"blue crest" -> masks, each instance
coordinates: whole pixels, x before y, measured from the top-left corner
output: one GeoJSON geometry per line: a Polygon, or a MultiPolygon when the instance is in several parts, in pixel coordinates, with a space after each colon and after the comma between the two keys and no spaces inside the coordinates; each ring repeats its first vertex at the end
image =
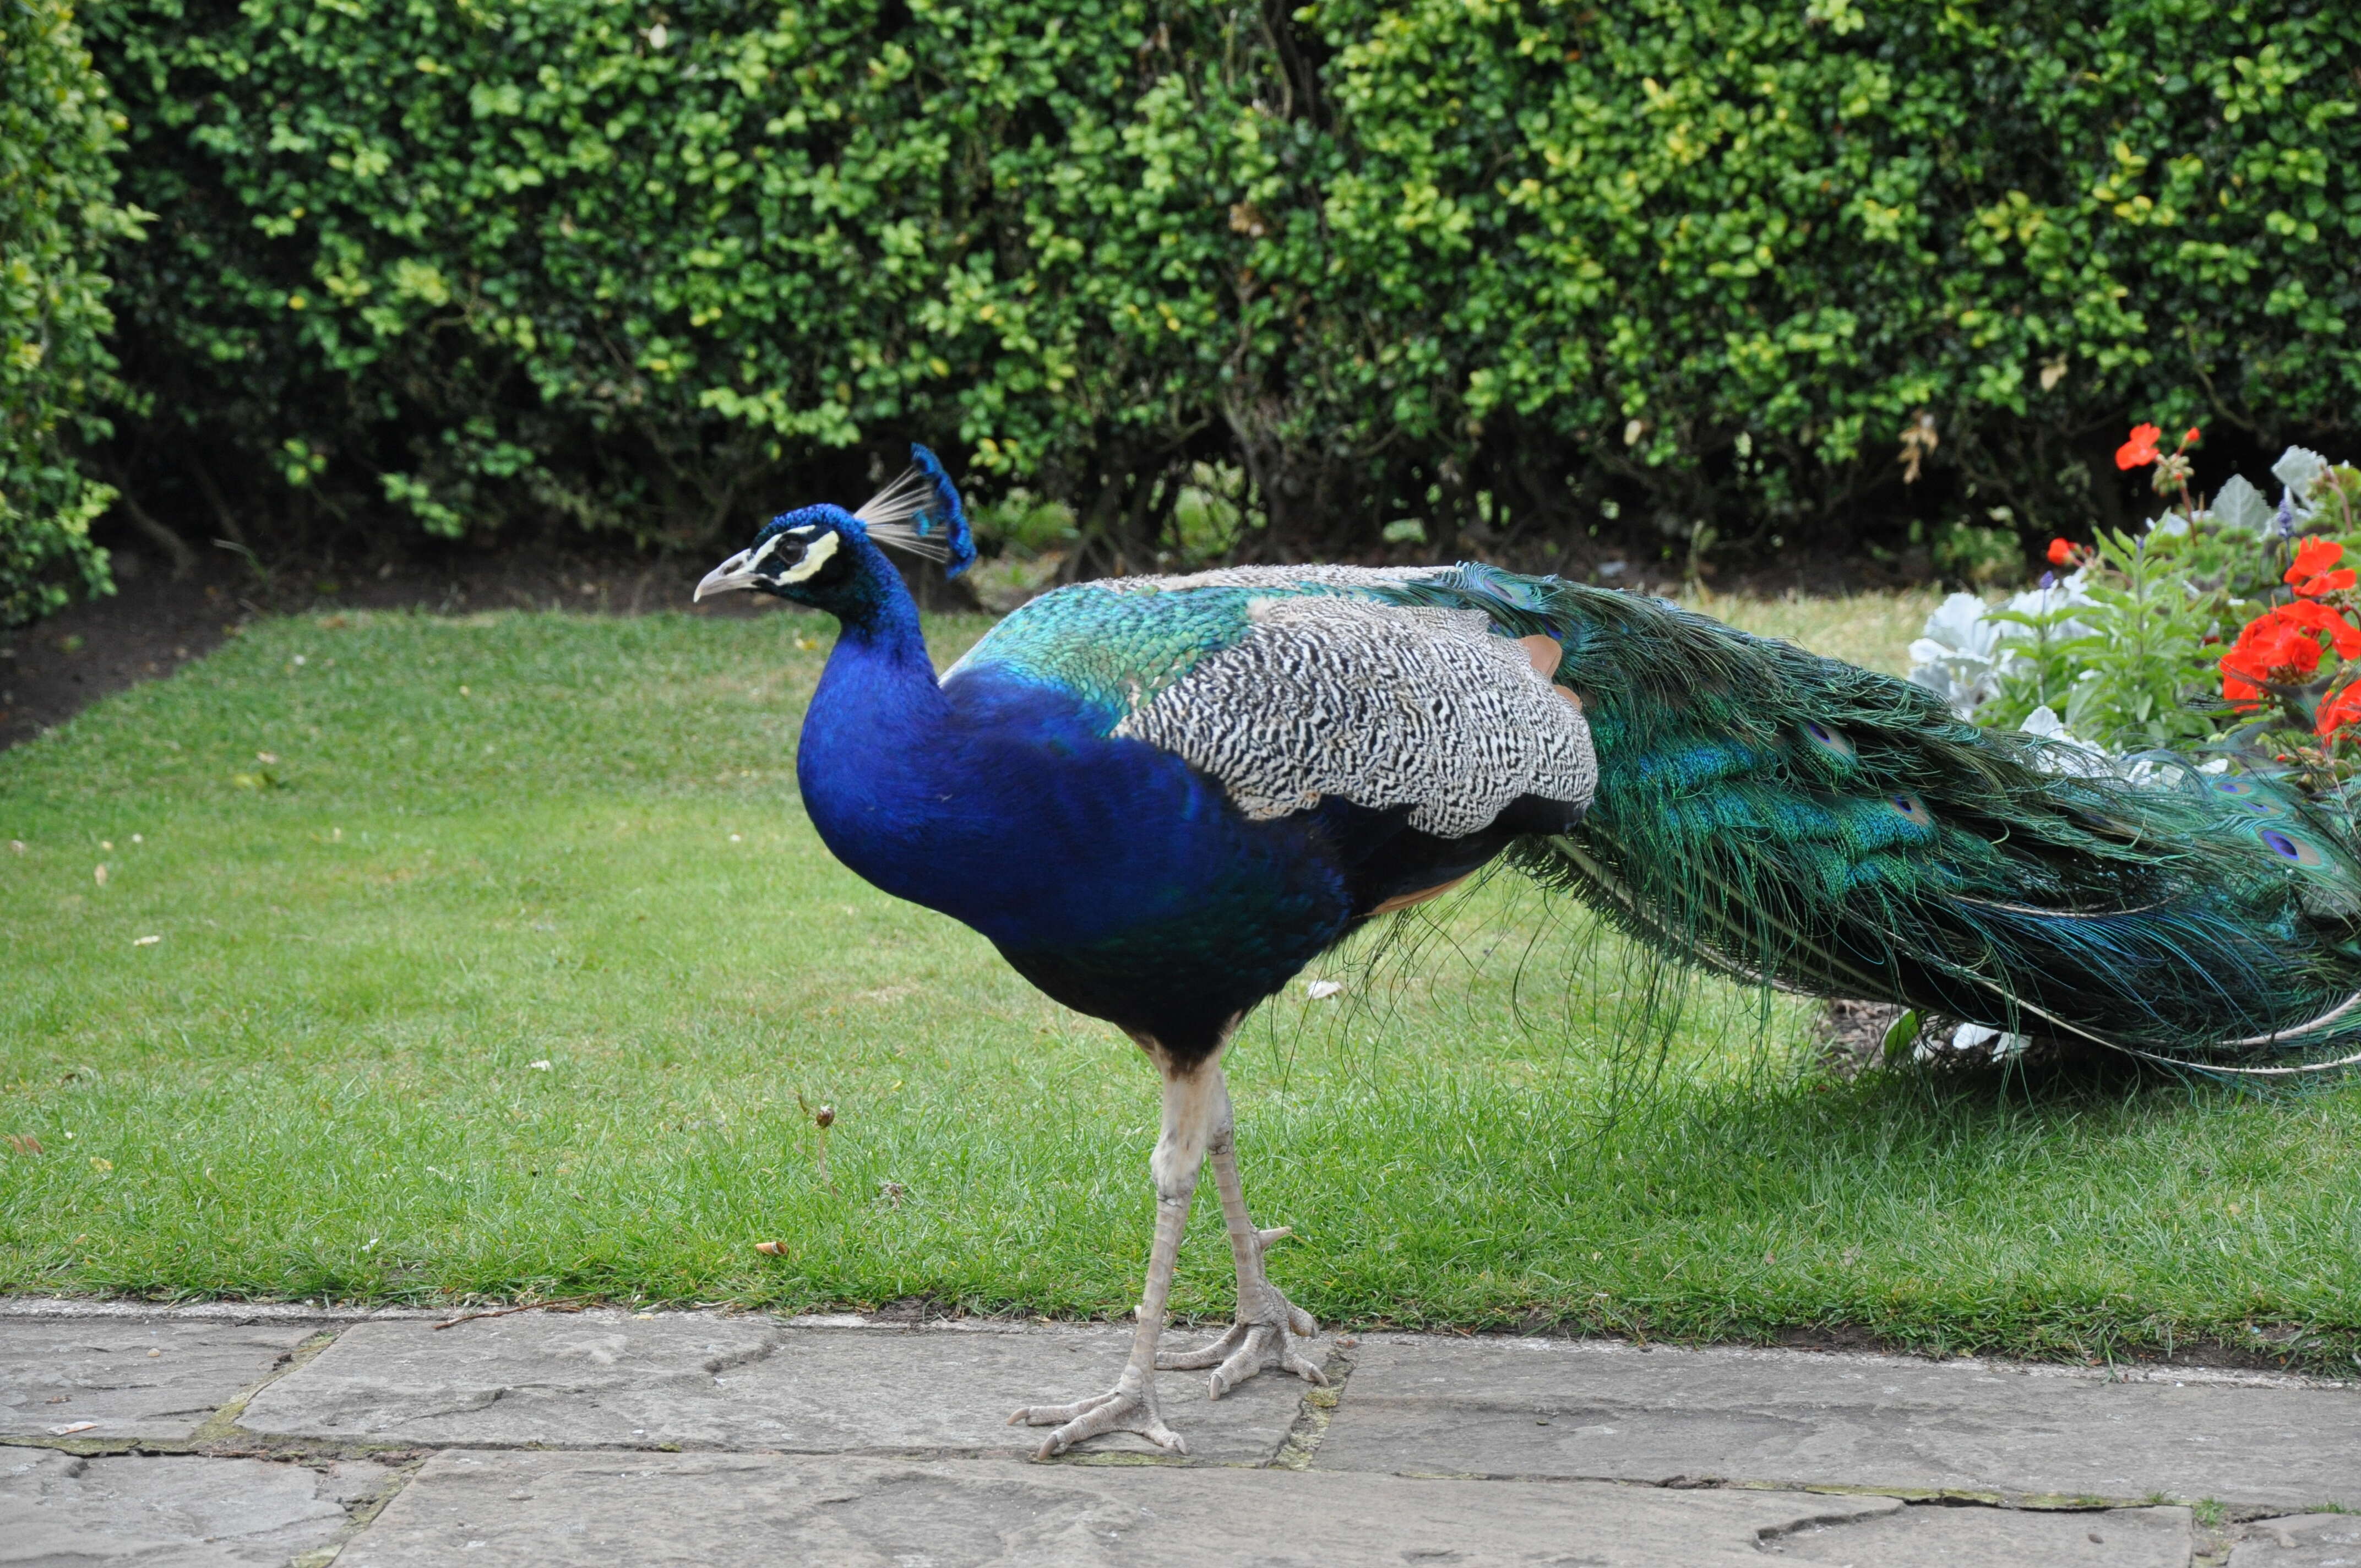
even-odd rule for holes
{"type": "Polygon", "coordinates": [[[879,543],[902,548],[943,564],[947,577],[957,577],[973,563],[976,554],[968,520],[960,496],[939,459],[925,446],[914,444],[910,449],[915,466],[852,514],[879,543]]]}

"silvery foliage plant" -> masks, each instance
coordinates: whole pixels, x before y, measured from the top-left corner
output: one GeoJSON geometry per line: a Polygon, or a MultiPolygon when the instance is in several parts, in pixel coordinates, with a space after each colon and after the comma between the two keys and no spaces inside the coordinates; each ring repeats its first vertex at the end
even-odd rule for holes
{"type": "MultiPolygon", "coordinates": [[[[1927,620],[1921,637],[1910,645],[1910,680],[1943,697],[1961,718],[1973,718],[1978,708],[1999,694],[2003,678],[2024,656],[2021,649],[2010,645],[2035,640],[2037,629],[2017,621],[1994,619],[1992,608],[1976,595],[1961,592],[1949,595],[1927,620]]],[[[2084,571],[2079,569],[2065,577],[2012,596],[1999,609],[2044,620],[2063,610],[2091,603],[2084,571]]],[[[2076,619],[2057,623],[2056,634],[2068,637],[2087,636],[2092,629],[2076,619]]]]}

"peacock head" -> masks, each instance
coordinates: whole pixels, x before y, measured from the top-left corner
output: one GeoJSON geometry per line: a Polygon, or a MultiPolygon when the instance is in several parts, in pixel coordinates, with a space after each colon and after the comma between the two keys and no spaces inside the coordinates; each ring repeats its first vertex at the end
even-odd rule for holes
{"type": "Polygon", "coordinates": [[[760,591],[843,616],[856,615],[870,603],[883,576],[892,576],[873,547],[876,543],[902,549],[944,565],[948,577],[960,576],[976,558],[968,521],[956,489],[934,455],[922,445],[912,446],[913,466],[855,512],[823,503],[776,515],[763,526],[752,545],[720,564],[699,582],[693,598],[736,589],[760,591]]]}

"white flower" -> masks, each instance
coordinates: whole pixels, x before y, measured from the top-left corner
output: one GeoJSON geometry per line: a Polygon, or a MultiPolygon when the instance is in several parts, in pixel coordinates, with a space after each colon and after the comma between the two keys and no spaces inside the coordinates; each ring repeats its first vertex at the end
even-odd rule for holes
{"type": "Polygon", "coordinates": [[[2048,705],[2041,705],[2028,714],[2020,726],[2021,731],[2047,739],[2065,738],[2070,740],[2073,739],[2062,721],[2048,705]]]}
{"type": "Polygon", "coordinates": [[[1323,1000],[1340,993],[1345,988],[1341,982],[1326,980],[1315,980],[1307,982],[1305,988],[1307,996],[1312,1000],[1323,1000]]]}
{"type": "Polygon", "coordinates": [[[2055,711],[2045,704],[2033,709],[2021,723],[2020,729],[2023,732],[2094,751],[2097,748],[2073,735],[2055,711]]]}
{"type": "Polygon", "coordinates": [[[1929,617],[1924,627],[1924,637],[1956,652],[1971,653],[1987,658],[1993,656],[2001,633],[2000,625],[1986,619],[1986,607],[1977,596],[1962,592],[1949,595],[1929,617]]]}
{"type": "Polygon", "coordinates": [[[2312,490],[2328,466],[2327,461],[2318,453],[2297,446],[2290,446],[2273,466],[2271,472],[2286,486],[2298,506],[2308,506],[2312,490]]]}

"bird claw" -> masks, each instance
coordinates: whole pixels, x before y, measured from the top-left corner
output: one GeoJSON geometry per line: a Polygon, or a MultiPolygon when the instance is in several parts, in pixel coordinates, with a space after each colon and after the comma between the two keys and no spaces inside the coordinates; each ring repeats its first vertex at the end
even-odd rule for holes
{"type": "Polygon", "coordinates": [[[1131,1431],[1172,1453],[1186,1455],[1186,1442],[1161,1420],[1152,1390],[1144,1394],[1118,1389],[1064,1406],[1021,1408],[1013,1413],[1006,1425],[1055,1426],[1036,1451],[1035,1459],[1046,1461],[1093,1437],[1117,1431],[1131,1431]]]}
{"type": "Polygon", "coordinates": [[[1299,1345],[1317,1336],[1317,1321],[1274,1289],[1267,1290],[1277,1310],[1274,1319],[1235,1321],[1219,1338],[1195,1349],[1160,1354],[1156,1361],[1159,1370],[1196,1370],[1210,1367],[1209,1398],[1216,1399],[1259,1373],[1274,1366],[1323,1387],[1329,1382],[1322,1369],[1300,1351],[1299,1345]]]}

